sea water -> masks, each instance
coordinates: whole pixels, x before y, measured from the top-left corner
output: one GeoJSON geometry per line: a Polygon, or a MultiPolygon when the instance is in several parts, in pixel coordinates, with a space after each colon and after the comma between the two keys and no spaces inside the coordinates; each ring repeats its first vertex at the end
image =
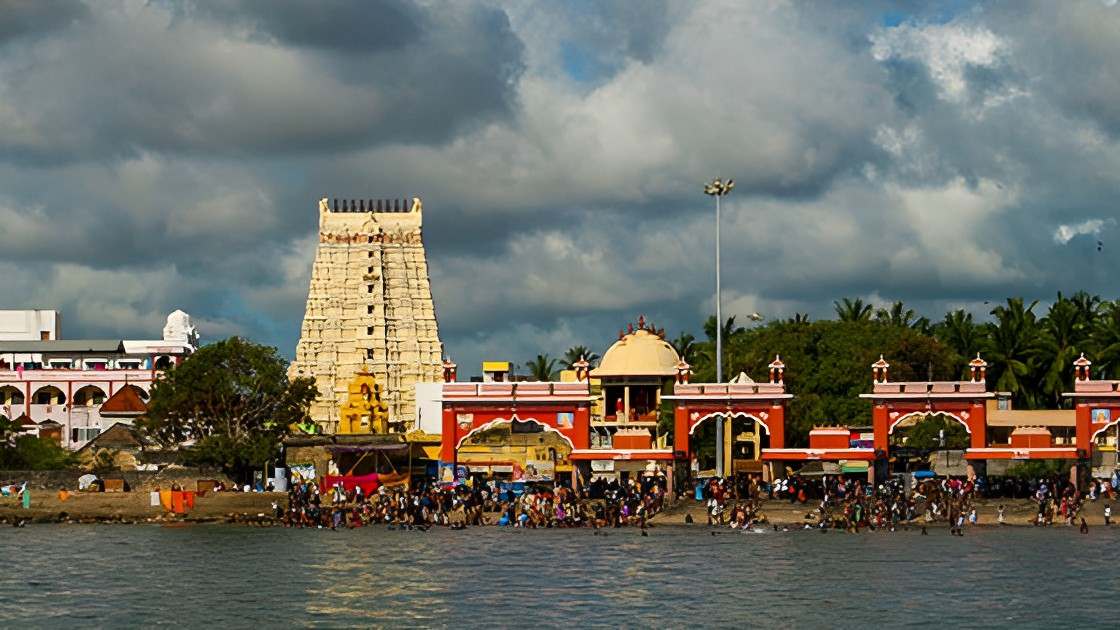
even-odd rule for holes
{"type": "Polygon", "coordinates": [[[383,527],[341,531],[199,525],[183,527],[34,525],[0,530],[0,627],[243,627],[436,626],[499,627],[561,626],[845,628],[881,624],[918,627],[1116,627],[1112,607],[1120,587],[1120,529],[1094,528],[1085,536],[1073,528],[975,528],[956,538],[945,530],[850,533],[809,531],[741,533],[698,526],[660,526],[643,538],[638,529],[588,530],[520,530],[490,527],[464,530],[390,531],[383,527]]]}

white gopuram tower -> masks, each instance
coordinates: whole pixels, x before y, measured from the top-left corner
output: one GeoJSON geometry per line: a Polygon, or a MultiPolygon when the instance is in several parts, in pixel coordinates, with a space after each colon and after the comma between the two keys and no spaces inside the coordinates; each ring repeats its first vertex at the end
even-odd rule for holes
{"type": "Polygon", "coordinates": [[[319,204],[319,238],[301,333],[289,375],[315,377],[321,397],[311,406],[310,417],[328,433],[337,432],[340,406],[345,403],[348,385],[360,369],[370,372],[384,387],[389,405],[389,423],[407,431],[416,427],[415,383],[442,381],[442,353],[421,234],[422,210],[420,199],[362,200],[323,200],[319,204]]]}

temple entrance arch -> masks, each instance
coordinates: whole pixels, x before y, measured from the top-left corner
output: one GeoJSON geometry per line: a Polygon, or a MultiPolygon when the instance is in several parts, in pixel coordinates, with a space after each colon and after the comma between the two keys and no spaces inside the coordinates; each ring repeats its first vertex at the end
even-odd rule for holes
{"type": "Polygon", "coordinates": [[[476,427],[461,437],[457,445],[458,463],[466,466],[472,475],[477,475],[515,482],[551,482],[556,480],[558,473],[566,477],[571,471],[571,454],[574,447],[572,441],[555,427],[531,417],[522,419],[515,415],[508,418],[498,418],[476,427]]]}
{"type": "Polygon", "coordinates": [[[898,419],[889,429],[891,448],[904,447],[926,451],[945,449],[950,450],[965,450],[969,447],[971,430],[966,421],[956,414],[945,412],[931,412],[922,411],[910,413],[898,419]]]}
{"type": "Polygon", "coordinates": [[[965,418],[970,415],[967,411],[963,412],[965,417],[963,418],[957,413],[946,411],[920,410],[907,413],[892,420],[888,433],[893,436],[896,429],[904,429],[913,427],[926,420],[940,417],[953,420],[960,424],[964,428],[967,433],[971,434],[972,430],[965,418]]]}
{"type": "Polygon", "coordinates": [[[897,428],[919,423],[921,419],[936,416],[947,417],[964,426],[968,438],[967,446],[978,453],[987,450],[987,401],[995,396],[988,391],[985,382],[987,364],[979,356],[969,362],[971,379],[966,381],[889,382],[889,363],[881,356],[872,366],[873,383],[872,392],[860,396],[873,402],[872,415],[875,459],[881,463],[876,468],[876,475],[882,477],[887,474],[886,463],[889,459],[893,436],[897,428]]]}
{"type": "Polygon", "coordinates": [[[529,418],[521,419],[515,414],[508,418],[497,418],[472,429],[460,438],[456,448],[461,448],[471,436],[509,426],[510,433],[552,433],[559,437],[567,446],[570,451],[574,447],[573,442],[556,428],[535,418],[529,418]],[[529,425],[536,428],[533,430],[514,430],[520,425],[529,425]]]}
{"type": "Polygon", "coordinates": [[[711,411],[706,413],[694,412],[697,417],[690,420],[691,427],[688,434],[688,444],[691,455],[690,464],[700,477],[717,476],[717,459],[722,451],[724,459],[724,477],[739,473],[762,473],[761,453],[771,445],[771,431],[766,419],[761,416],[769,413],[754,411],[711,411]],[[725,429],[721,432],[717,430],[721,423],[725,429]],[[723,448],[719,449],[721,438],[723,448]]]}

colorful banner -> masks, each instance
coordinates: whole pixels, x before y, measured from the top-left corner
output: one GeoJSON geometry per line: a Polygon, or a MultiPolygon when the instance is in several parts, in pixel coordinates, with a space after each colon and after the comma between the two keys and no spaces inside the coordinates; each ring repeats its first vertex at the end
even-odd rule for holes
{"type": "Polygon", "coordinates": [[[314,464],[306,463],[304,464],[294,464],[289,466],[292,483],[301,482],[305,483],[315,481],[317,477],[314,464]]]}

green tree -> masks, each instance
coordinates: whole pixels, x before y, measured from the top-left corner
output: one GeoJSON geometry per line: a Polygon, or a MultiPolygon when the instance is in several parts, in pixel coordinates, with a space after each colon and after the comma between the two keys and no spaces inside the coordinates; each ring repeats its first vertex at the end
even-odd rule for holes
{"type": "Polygon", "coordinates": [[[918,321],[918,314],[912,309],[907,308],[902,301],[894,301],[889,308],[881,308],[876,310],[875,317],[876,322],[898,327],[910,327],[918,321]]]}
{"type": "Polygon", "coordinates": [[[1034,408],[1038,398],[1037,391],[1032,382],[1032,373],[1035,367],[1034,359],[1037,354],[1039,337],[1037,318],[1033,311],[1037,301],[1026,306],[1022,298],[1008,298],[1006,306],[997,306],[990,311],[996,321],[987,324],[985,355],[990,365],[994,385],[997,390],[1010,392],[1018,406],[1025,408],[1034,408]]]}
{"type": "Polygon", "coordinates": [[[556,366],[558,364],[556,359],[550,358],[548,354],[538,354],[535,359],[525,364],[525,367],[528,371],[531,378],[537,381],[553,381],[557,372],[556,366]]]}
{"type": "Polygon", "coordinates": [[[981,349],[982,331],[974,322],[972,314],[960,309],[945,313],[944,320],[933,327],[933,333],[940,341],[956,351],[959,356],[965,359],[970,359],[981,349]]]}
{"type": "Polygon", "coordinates": [[[241,478],[249,471],[264,465],[276,455],[279,441],[289,427],[305,418],[309,406],[317,395],[314,379],[301,377],[289,380],[286,373],[287,363],[274,348],[262,346],[237,336],[203,347],[180,364],[163,373],[153,385],[148,414],[136,424],[144,435],[168,447],[192,439],[196,443],[184,456],[189,463],[216,465],[241,478]]]}
{"type": "Polygon", "coordinates": [[[954,419],[941,415],[932,415],[921,419],[913,426],[900,430],[906,446],[921,450],[935,450],[940,449],[957,450],[969,448],[969,436],[965,427],[954,419]]]}
{"type": "Polygon", "coordinates": [[[688,333],[682,331],[677,337],[669,342],[682,360],[691,365],[696,359],[696,355],[697,349],[694,336],[688,333]]]}
{"type": "Polygon", "coordinates": [[[834,308],[839,320],[843,322],[851,322],[870,321],[872,316],[873,308],[872,304],[865,304],[862,299],[858,298],[855,299],[843,298],[839,301],[834,302],[834,308]]]}
{"type": "Polygon", "coordinates": [[[1072,386],[1072,363],[1083,349],[1089,334],[1091,322],[1083,318],[1092,316],[1072,300],[1064,298],[1059,292],[1057,299],[1051,306],[1047,314],[1041,321],[1041,332],[1035,352],[1038,367],[1041,371],[1040,389],[1041,397],[1046,400],[1048,405],[1056,407],[1068,406],[1068,401],[1064,399],[1061,394],[1072,386]]]}
{"type": "Polygon", "coordinates": [[[78,459],[74,453],[63,448],[54,441],[31,435],[22,435],[0,445],[0,469],[17,470],[60,470],[75,467],[78,459]]]}
{"type": "Polygon", "coordinates": [[[1120,340],[1120,302],[1109,302],[1103,304],[1092,327],[1090,344],[1092,349],[1088,354],[1092,354],[1093,368],[1096,375],[1101,378],[1116,378],[1120,373],[1120,340]]]}
{"type": "Polygon", "coordinates": [[[767,379],[767,366],[779,353],[787,367],[784,381],[796,397],[790,402],[788,442],[794,446],[806,444],[809,430],[815,425],[840,424],[854,426],[870,424],[870,406],[858,396],[871,388],[871,365],[881,353],[890,360],[893,380],[925,379],[931,372],[934,379],[954,378],[959,371],[959,359],[953,351],[933,338],[913,329],[888,327],[868,321],[823,321],[807,323],[773,322],[749,330],[733,341],[730,350],[732,358],[729,373],[745,372],[758,380],[767,379]]]}
{"type": "Polygon", "coordinates": [[[592,351],[587,346],[579,345],[571,348],[566,352],[563,361],[564,365],[569,369],[574,369],[575,364],[582,358],[593,366],[597,363],[600,358],[598,354],[592,351]]]}

